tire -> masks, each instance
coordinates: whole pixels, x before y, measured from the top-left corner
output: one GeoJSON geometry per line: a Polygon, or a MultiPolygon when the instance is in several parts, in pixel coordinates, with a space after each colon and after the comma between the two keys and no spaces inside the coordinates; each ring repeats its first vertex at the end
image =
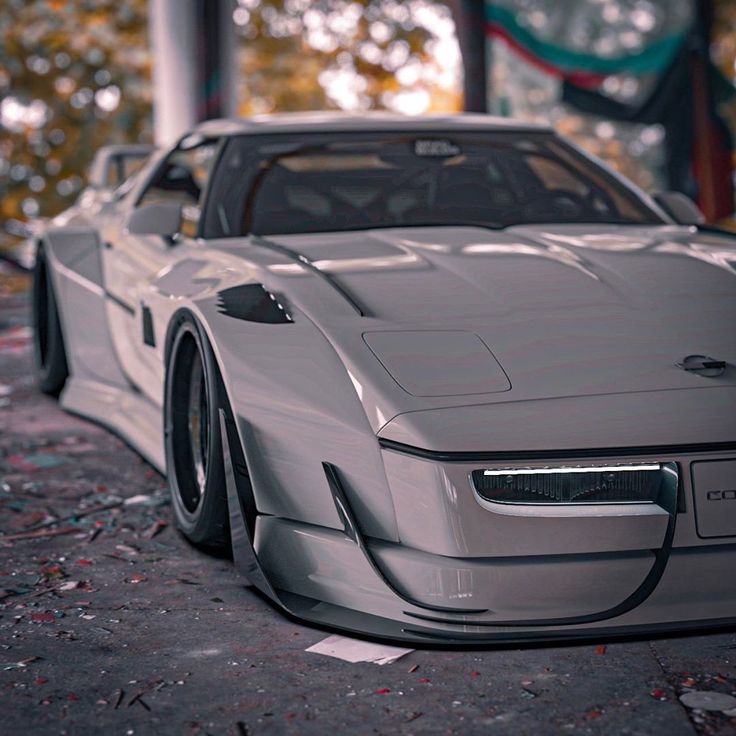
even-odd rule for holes
{"type": "Polygon", "coordinates": [[[36,374],[39,387],[43,393],[57,397],[63,388],[69,375],[68,366],[56,299],[47,261],[43,247],[39,245],[33,274],[32,309],[36,374]]]}
{"type": "Polygon", "coordinates": [[[229,549],[230,541],[228,510],[219,413],[219,408],[226,405],[218,368],[206,335],[191,314],[185,313],[178,318],[173,329],[166,374],[164,401],[165,448],[167,473],[174,515],[177,526],[187,539],[197,546],[220,552],[229,549]]]}

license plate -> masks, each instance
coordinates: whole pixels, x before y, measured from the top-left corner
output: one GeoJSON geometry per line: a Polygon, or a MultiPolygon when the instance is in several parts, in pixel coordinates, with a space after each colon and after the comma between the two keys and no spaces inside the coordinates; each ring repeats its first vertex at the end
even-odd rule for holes
{"type": "Polygon", "coordinates": [[[692,468],[697,531],[699,536],[704,538],[736,536],[736,461],[725,460],[723,461],[702,461],[693,463],[692,468]]]}

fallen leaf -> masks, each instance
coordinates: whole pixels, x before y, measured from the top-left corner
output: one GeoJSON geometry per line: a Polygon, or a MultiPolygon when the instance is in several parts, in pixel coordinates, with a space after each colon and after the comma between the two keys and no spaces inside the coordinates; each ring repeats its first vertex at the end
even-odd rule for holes
{"type": "Polygon", "coordinates": [[[151,539],[158,535],[162,530],[168,526],[168,522],[161,520],[157,520],[144,532],[143,537],[146,539],[151,539]]]}
{"type": "Polygon", "coordinates": [[[119,544],[114,547],[118,550],[126,554],[135,555],[139,554],[139,550],[135,547],[130,545],[123,544],[119,544]]]}
{"type": "Polygon", "coordinates": [[[56,621],[56,618],[53,613],[47,611],[45,612],[36,612],[31,614],[31,621],[39,623],[52,623],[56,621]]]}
{"type": "Polygon", "coordinates": [[[74,590],[78,588],[82,585],[81,581],[69,580],[71,581],[65,581],[58,585],[56,589],[60,591],[67,591],[74,590]]]}

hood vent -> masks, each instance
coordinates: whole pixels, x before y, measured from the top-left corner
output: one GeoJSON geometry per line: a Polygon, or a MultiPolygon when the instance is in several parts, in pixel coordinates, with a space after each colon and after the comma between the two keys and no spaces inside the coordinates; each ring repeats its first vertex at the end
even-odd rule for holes
{"type": "Polygon", "coordinates": [[[294,322],[280,302],[260,284],[250,284],[230,288],[218,292],[218,312],[224,315],[245,321],[274,324],[289,323],[294,322]]]}

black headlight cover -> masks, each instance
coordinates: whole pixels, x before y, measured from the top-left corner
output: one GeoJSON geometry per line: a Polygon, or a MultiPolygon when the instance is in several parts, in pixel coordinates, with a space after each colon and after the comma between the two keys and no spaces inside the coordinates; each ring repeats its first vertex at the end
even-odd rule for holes
{"type": "Polygon", "coordinates": [[[662,465],[655,463],[651,464],[548,467],[542,468],[519,468],[479,469],[472,472],[472,478],[475,489],[481,498],[489,502],[511,504],[594,504],[617,503],[657,503],[662,483],[662,465]]]}

